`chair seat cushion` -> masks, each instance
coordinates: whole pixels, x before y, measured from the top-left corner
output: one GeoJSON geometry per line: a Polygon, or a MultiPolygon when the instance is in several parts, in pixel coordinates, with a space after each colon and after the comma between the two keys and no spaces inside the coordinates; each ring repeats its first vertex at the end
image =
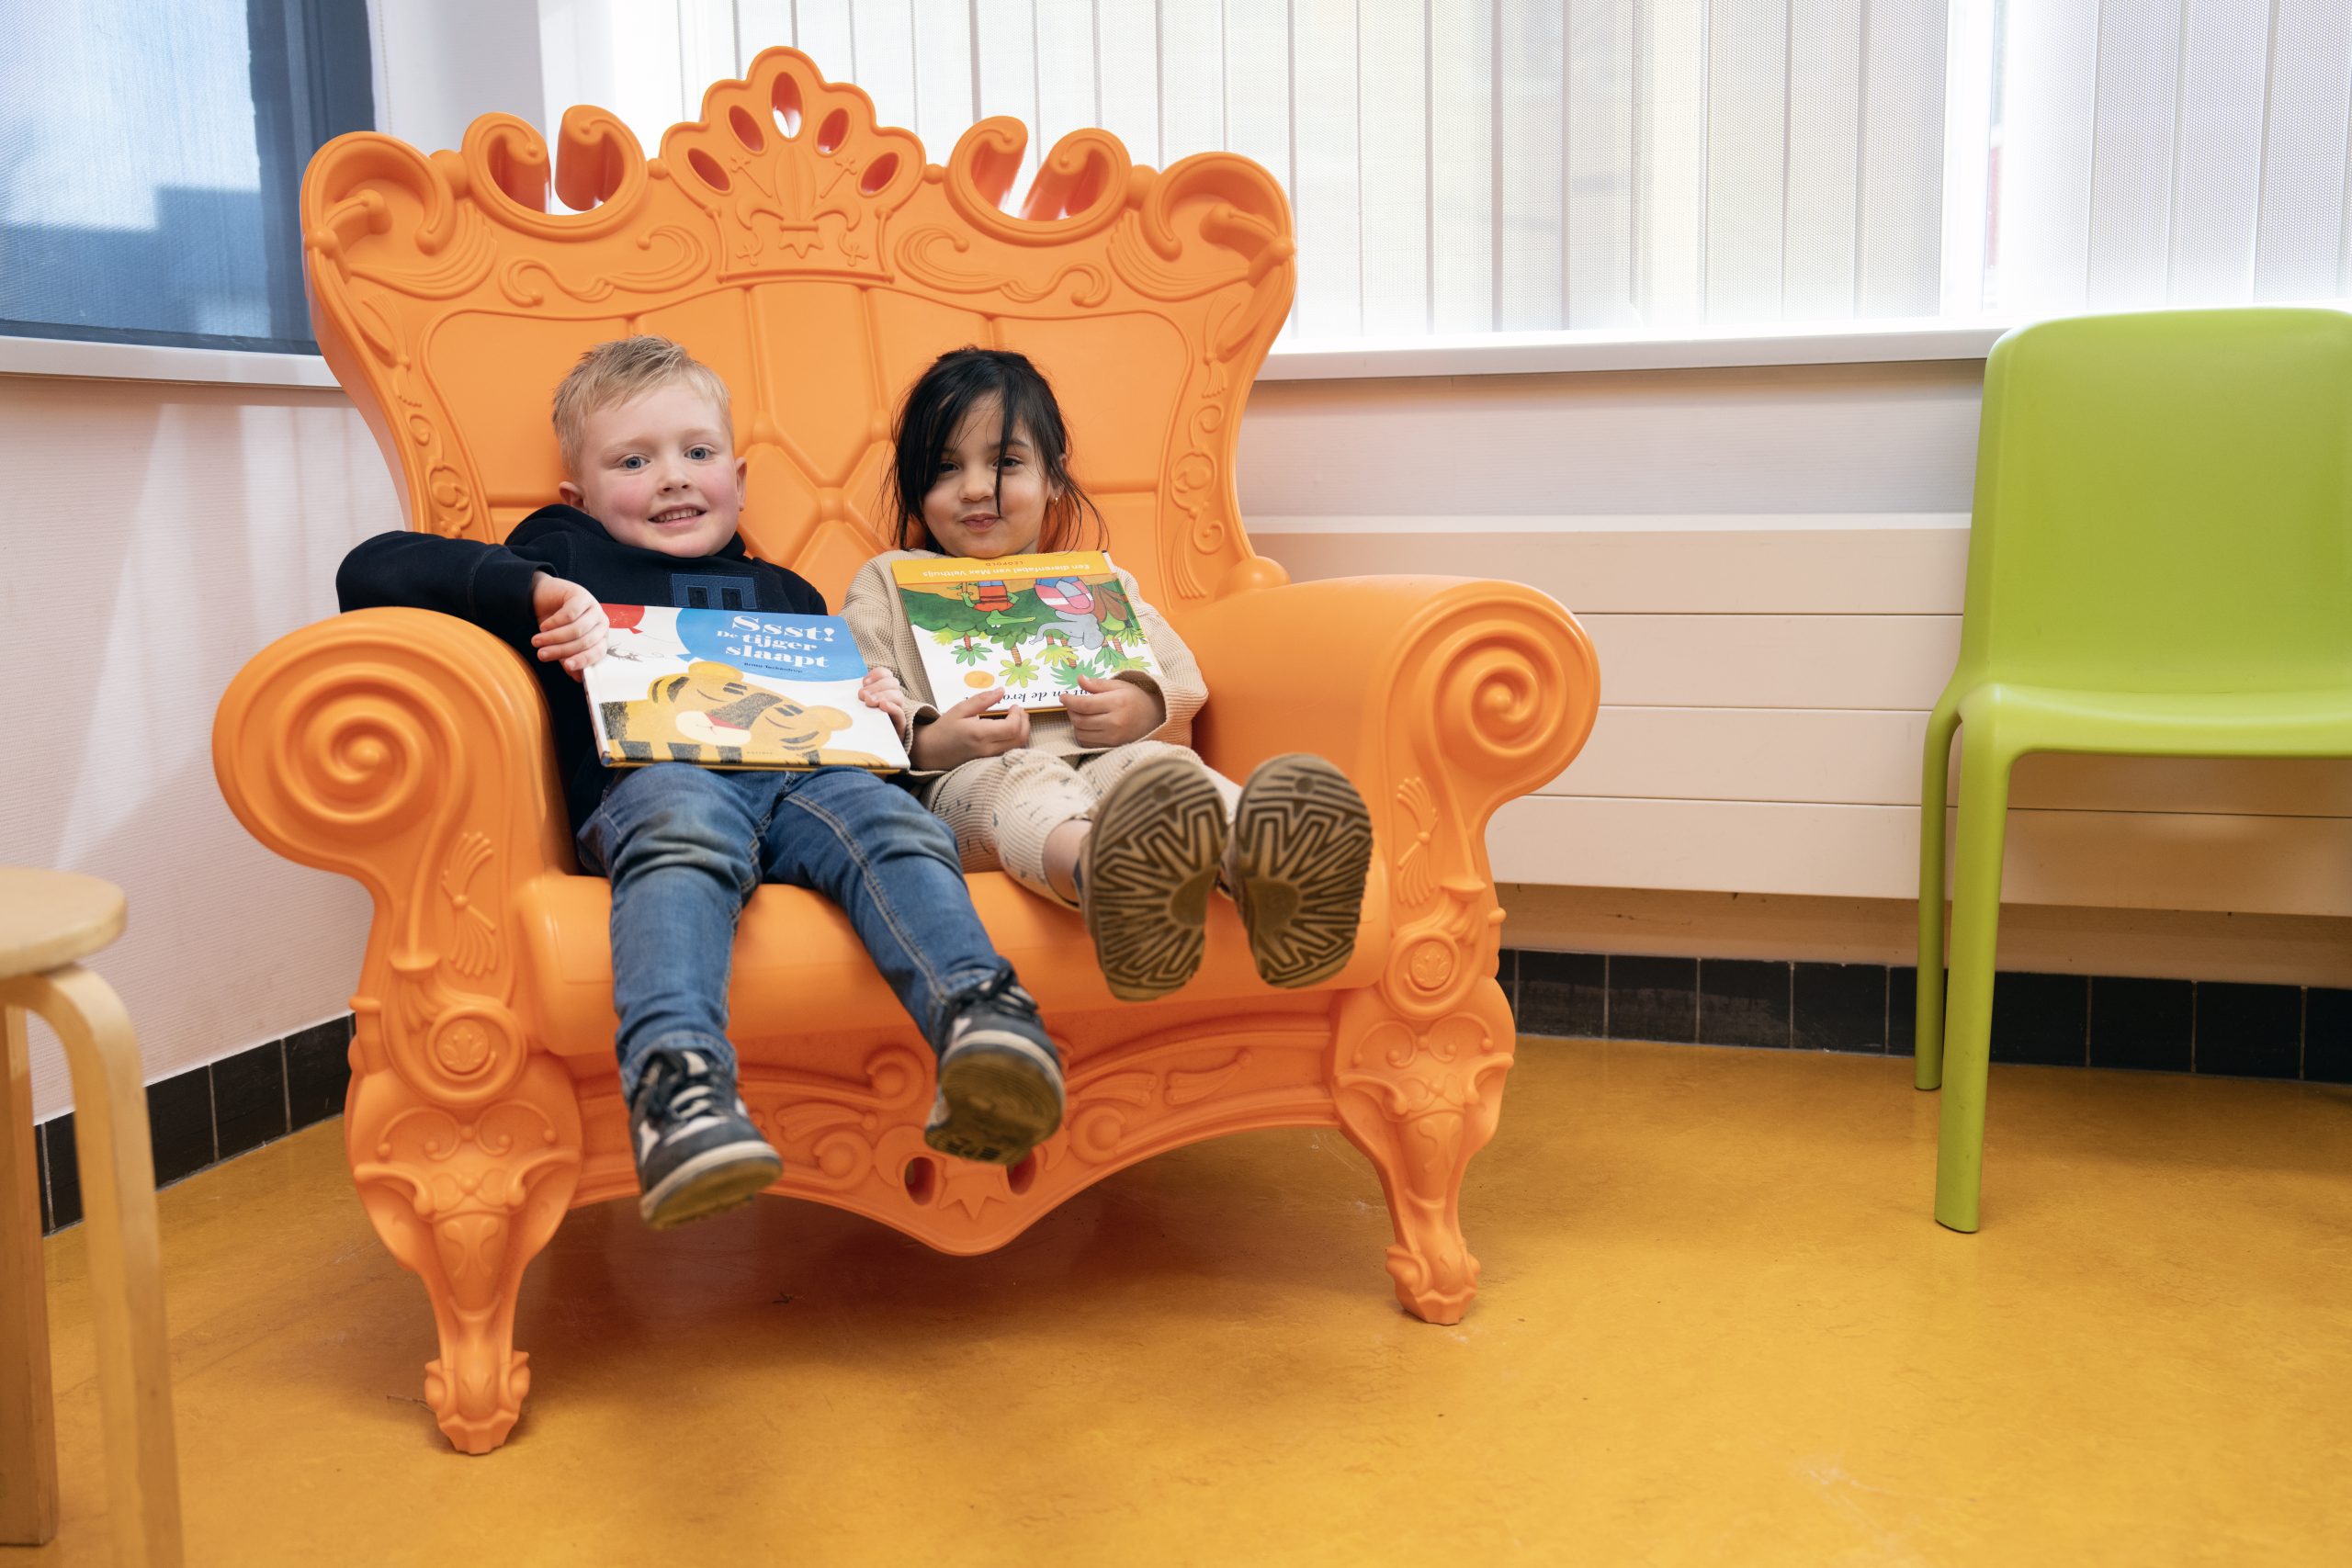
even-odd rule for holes
{"type": "Polygon", "coordinates": [[[2056,750],[2160,755],[2285,756],[2352,756],[2352,687],[2236,691],[2222,693],[2146,693],[2030,684],[1996,680],[1969,690],[1958,706],[1963,722],[1990,720],[1999,728],[2005,748],[2014,752],[2056,750]]]}
{"type": "MultiPolygon", "coordinates": [[[[1334,993],[1375,985],[1386,964],[1391,939],[1385,871],[1374,860],[1355,952],[1346,968],[1318,987],[1300,991],[1278,991],[1257,978],[1237,912],[1222,897],[1211,898],[1207,955],[1198,975],[1173,996],[1149,1004],[1121,1003],[1109,994],[1079,917],[1022,889],[1001,872],[969,877],[975,904],[996,946],[1039,1001],[1048,1029],[1068,1044],[1126,1038],[1179,1021],[1194,1010],[1222,1015],[1260,1004],[1269,1012],[1327,1009],[1334,993]]],[[[817,893],[768,885],[753,894],[739,926],[729,999],[731,1038],[746,1062],[776,1061],[811,1037],[873,1039],[910,1033],[910,1024],[840,909],[817,893]]],[[[615,1025],[609,937],[610,884],[598,876],[548,875],[530,885],[522,896],[521,924],[527,953],[522,973],[546,1032],[544,1047],[560,1055],[611,1063],[615,1025]]]]}

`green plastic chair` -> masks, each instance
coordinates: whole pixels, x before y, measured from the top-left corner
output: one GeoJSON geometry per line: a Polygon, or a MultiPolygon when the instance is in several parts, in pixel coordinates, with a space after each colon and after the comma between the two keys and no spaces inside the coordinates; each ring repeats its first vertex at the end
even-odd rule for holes
{"type": "Polygon", "coordinates": [[[2283,757],[2352,756],[2352,316],[2322,310],[2252,309],[2086,317],[2022,327],[1996,343],[1987,367],[1958,668],[1929,717],[1922,779],[1917,1087],[1941,1089],[1935,1218],[1958,1232],[1976,1231],[2005,823],[2011,764],[2030,751],[2283,757]],[[1962,731],[1948,1028],[1943,990],[1944,824],[1951,743],[1962,731]]]}

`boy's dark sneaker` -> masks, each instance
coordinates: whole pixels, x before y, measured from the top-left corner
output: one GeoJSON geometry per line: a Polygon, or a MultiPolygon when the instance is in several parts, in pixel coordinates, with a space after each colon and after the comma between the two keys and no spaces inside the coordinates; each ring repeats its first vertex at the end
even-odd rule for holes
{"type": "Polygon", "coordinates": [[[1372,848],[1372,826],[1366,807],[1347,776],[1325,759],[1304,753],[1270,758],[1250,774],[1236,807],[1224,875],[1250,937],[1252,958],[1261,978],[1277,987],[1311,986],[1339,972],[1352,954],[1372,848]]]}
{"type": "Polygon", "coordinates": [[[631,1109],[632,1147],[641,1185],[640,1215],[654,1228],[667,1228],[730,1209],[747,1201],[780,1178],[784,1163],[752,1122],[729,1078],[715,1071],[703,1053],[691,1050],[653,1052],[647,1061],[631,1109]]]}
{"type": "Polygon", "coordinates": [[[1078,878],[1084,919],[1109,989],[1122,1000],[1149,1000],[1175,990],[1193,976],[1204,956],[1205,908],[1226,848],[1227,824],[1222,797],[1203,766],[1188,755],[1163,755],[1139,764],[1125,774],[1099,801],[1080,856],[1078,878]]]}
{"type": "Polygon", "coordinates": [[[1059,1055],[1041,1026],[1035,1000],[1007,974],[973,997],[955,1018],[938,1068],[939,1089],[923,1136],[928,1146],[955,1157],[1005,1166],[1016,1164],[1059,1127],[1066,1100],[1059,1055]]]}

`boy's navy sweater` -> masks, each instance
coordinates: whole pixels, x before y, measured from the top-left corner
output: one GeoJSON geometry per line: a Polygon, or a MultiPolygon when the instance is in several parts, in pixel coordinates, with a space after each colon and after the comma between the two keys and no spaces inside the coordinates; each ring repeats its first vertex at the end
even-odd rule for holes
{"type": "Polygon", "coordinates": [[[551,715],[558,765],[573,829],[582,826],[602,798],[608,776],[599,753],[581,683],[557,662],[537,660],[532,583],[537,571],[580,584],[602,603],[824,615],[823,597],[804,578],[748,556],[739,535],[710,557],[684,558],[626,545],[611,537],[594,517],[569,505],[551,505],[531,513],[498,546],[411,532],[386,533],[366,540],[345,557],[335,581],[342,610],[409,606],[456,615],[492,633],[517,650],[537,673],[551,715]]]}

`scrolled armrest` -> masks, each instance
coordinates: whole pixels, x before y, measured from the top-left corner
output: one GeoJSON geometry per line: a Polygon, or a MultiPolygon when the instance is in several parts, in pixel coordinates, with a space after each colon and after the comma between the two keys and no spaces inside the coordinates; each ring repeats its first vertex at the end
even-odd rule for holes
{"type": "Polygon", "coordinates": [[[1363,795],[1374,824],[1375,851],[1390,867],[1392,947],[1379,992],[1398,1015],[1430,1026],[1476,1006],[1476,987],[1489,991],[1503,913],[1493,886],[1484,834],[1495,808],[1554,778],[1579,750],[1596,717],[1599,666],[1582,628],[1555,600],[1515,583],[1431,576],[1333,580],[1241,592],[1193,615],[1183,629],[1204,671],[1211,697],[1195,727],[1202,754],[1228,776],[1242,777],[1264,757],[1294,750],[1318,752],[1346,770],[1363,795]]]}
{"type": "Polygon", "coordinates": [[[1183,630],[1207,677],[1210,699],[1196,725],[1201,750],[1219,768],[1240,777],[1264,757],[1293,750],[1320,752],[1349,771],[1367,795],[1402,794],[1421,821],[1450,807],[1481,840],[1486,821],[1500,804],[1548,783],[1570,763],[1589,734],[1598,706],[1599,671],[1590,641],[1560,604],[1532,588],[1497,581],[1419,576],[1386,576],[1319,581],[1236,593],[1193,615],[1183,630]]]}
{"type": "Polygon", "coordinates": [[[288,859],[353,876],[369,887],[380,908],[413,891],[415,874],[472,833],[524,863],[506,873],[527,874],[570,864],[566,817],[553,766],[550,726],[539,688],[515,654],[489,634],[453,617],[419,610],[373,609],[344,615],[281,637],[246,663],[224,694],[212,728],[215,773],[233,813],[256,839],[288,859]]]}
{"type": "Polygon", "coordinates": [[[280,637],[245,665],[222,696],[212,732],[216,776],[232,811],[256,839],[286,858],[354,877],[368,889],[376,908],[354,1005],[356,1064],[368,1073],[389,1066],[426,1100],[447,1109],[488,1105],[514,1088],[530,1057],[527,1024],[518,1014],[520,889],[531,879],[571,869],[567,816],[555,776],[549,718],[538,686],[515,653],[483,631],[455,618],[415,609],[373,609],[341,615],[280,637]]]}

